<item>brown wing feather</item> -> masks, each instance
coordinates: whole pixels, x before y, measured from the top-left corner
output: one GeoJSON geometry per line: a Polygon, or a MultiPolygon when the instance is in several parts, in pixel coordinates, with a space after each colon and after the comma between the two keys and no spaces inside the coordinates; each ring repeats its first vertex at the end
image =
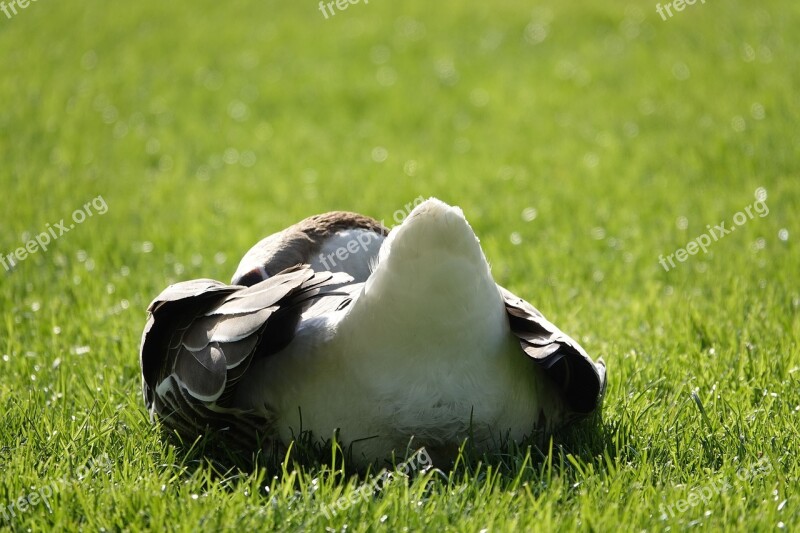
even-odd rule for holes
{"type": "Polygon", "coordinates": [[[140,356],[145,403],[153,416],[158,415],[166,426],[191,439],[203,433],[206,428],[222,430],[237,443],[245,446],[260,435],[269,437],[271,422],[269,414],[257,414],[241,410],[230,403],[237,384],[255,358],[268,356],[290,342],[302,314],[312,300],[335,290],[333,286],[351,281],[345,274],[317,273],[303,264],[280,273],[251,287],[227,285],[211,280],[188,281],[171,286],[155,299],[149,308],[150,316],[143,334],[140,356]]]}
{"type": "Polygon", "coordinates": [[[530,304],[502,287],[498,286],[504,299],[512,332],[519,338],[521,348],[530,358],[543,368],[546,374],[552,379],[562,392],[567,405],[577,414],[588,414],[600,405],[606,386],[605,365],[601,358],[596,364],[579,344],[546,319],[539,311],[530,304]]]}

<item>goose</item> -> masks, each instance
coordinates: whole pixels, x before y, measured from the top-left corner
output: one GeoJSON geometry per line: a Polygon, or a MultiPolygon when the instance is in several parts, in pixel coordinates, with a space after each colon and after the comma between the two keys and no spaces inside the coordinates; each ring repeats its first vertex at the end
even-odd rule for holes
{"type": "Polygon", "coordinates": [[[408,449],[410,440],[441,464],[452,460],[466,438],[478,452],[492,452],[508,441],[522,442],[533,434],[547,435],[600,409],[606,387],[606,366],[601,357],[596,363],[577,342],[552,324],[533,306],[496,283],[478,239],[461,210],[432,197],[420,203],[391,231],[370,217],[341,211],[312,216],[257,243],[242,259],[230,284],[205,278],[170,285],[150,304],[140,350],[143,398],[151,419],[190,441],[208,433],[240,450],[285,449],[304,432],[319,443],[334,438],[349,450],[356,468],[387,459],[408,449]]]}

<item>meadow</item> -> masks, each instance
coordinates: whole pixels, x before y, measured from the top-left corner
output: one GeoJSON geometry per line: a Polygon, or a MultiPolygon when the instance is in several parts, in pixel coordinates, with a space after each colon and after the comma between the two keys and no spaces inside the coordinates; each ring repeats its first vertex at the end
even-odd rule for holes
{"type": "Polygon", "coordinates": [[[16,2],[0,14],[0,184],[4,192],[0,222],[0,531],[256,530],[361,531],[601,531],[792,530],[800,526],[800,318],[800,248],[800,4],[789,0],[697,2],[664,18],[651,1],[367,1],[329,9],[312,1],[16,2]],[[228,282],[242,254],[258,239],[315,213],[344,208],[388,220],[418,196],[434,196],[464,209],[484,248],[498,282],[527,299],[608,366],[609,385],[599,426],[584,424],[537,448],[512,450],[499,461],[463,461],[452,472],[418,468],[408,480],[403,474],[352,476],[339,462],[231,468],[162,437],[144,410],[137,355],[148,303],[170,283],[204,276],[228,282]]]}

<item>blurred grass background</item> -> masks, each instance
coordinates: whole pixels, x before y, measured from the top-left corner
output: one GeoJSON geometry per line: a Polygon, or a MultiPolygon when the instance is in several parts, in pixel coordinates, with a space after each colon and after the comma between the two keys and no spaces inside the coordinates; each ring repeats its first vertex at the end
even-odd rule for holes
{"type": "MultiPolygon", "coordinates": [[[[302,483],[279,478],[271,506],[260,473],[247,476],[230,490],[183,468],[147,422],[139,397],[138,344],[148,302],[168,283],[200,276],[228,280],[243,252],[259,238],[314,213],[345,208],[385,219],[421,194],[461,206],[481,239],[498,281],[523,296],[610,366],[603,454],[574,458],[545,476],[545,466],[520,468],[520,475],[542,490],[512,490],[501,482],[486,489],[477,478],[450,482],[463,489],[464,501],[438,493],[413,506],[415,484],[339,515],[330,527],[493,530],[536,525],[545,529],[736,527],[789,527],[798,523],[798,354],[797,215],[800,204],[800,4],[783,0],[696,3],[664,22],[651,2],[440,2],[371,0],[325,19],[315,2],[57,2],[38,0],[9,19],[0,12],[0,185],[5,193],[0,219],[0,253],[7,254],[100,194],[110,207],[10,270],[0,269],[0,372],[0,506],[51,480],[70,478],[75,466],[105,452],[117,461],[109,471],[67,487],[48,510],[41,506],[0,527],[137,529],[158,526],[189,530],[204,524],[316,529],[325,525],[302,483]],[[752,203],[758,187],[766,190],[769,215],[757,218],[667,273],[657,261],[752,203]],[[685,513],[665,518],[657,509],[712,479],[732,479],[736,469],[772,457],[774,471],[685,513]],[[205,508],[189,498],[203,486],[205,508]]],[[[328,504],[347,489],[332,484],[328,504]]]]}

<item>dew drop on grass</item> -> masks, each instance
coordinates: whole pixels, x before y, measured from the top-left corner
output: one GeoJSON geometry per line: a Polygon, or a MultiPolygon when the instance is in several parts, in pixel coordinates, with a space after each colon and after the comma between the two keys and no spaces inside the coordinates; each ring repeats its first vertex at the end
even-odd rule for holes
{"type": "Polygon", "coordinates": [[[626,18],[621,22],[619,26],[621,31],[627,39],[631,40],[637,38],[640,34],[640,25],[637,21],[626,18]]]}
{"type": "Polygon", "coordinates": [[[537,209],[533,207],[526,207],[522,212],[522,219],[527,222],[533,221],[537,217],[538,213],[537,209]]]}
{"type": "Polygon", "coordinates": [[[157,139],[153,138],[149,138],[145,145],[145,152],[149,155],[154,155],[159,152],[160,148],[160,143],[157,139]]]}
{"type": "Polygon", "coordinates": [[[229,103],[228,108],[228,113],[231,118],[236,121],[242,121],[246,119],[248,111],[248,107],[245,103],[238,100],[234,100],[229,103]]]}
{"type": "Polygon", "coordinates": [[[528,44],[535,45],[544,41],[548,34],[548,25],[535,21],[529,23],[524,30],[524,39],[528,44]]]}
{"type": "Polygon", "coordinates": [[[372,48],[370,54],[370,58],[374,64],[378,65],[386,63],[390,59],[391,55],[391,51],[389,47],[384,45],[377,45],[372,48]]]}
{"type": "Polygon", "coordinates": [[[514,176],[515,172],[513,167],[509,166],[503,166],[498,169],[497,177],[502,180],[506,181],[511,180],[514,176]]]}
{"type": "Polygon", "coordinates": [[[374,162],[381,163],[385,161],[388,157],[388,151],[383,147],[377,146],[373,148],[371,153],[371,157],[374,162]]]}
{"type": "Polygon", "coordinates": [[[743,43],[741,51],[741,57],[744,62],[752,62],[755,58],[756,54],[753,47],[747,43],[743,43]]]}
{"type": "Polygon", "coordinates": [[[81,62],[81,67],[85,70],[93,70],[97,66],[98,60],[96,52],[93,50],[89,50],[82,55],[81,62]]]}
{"type": "Polygon", "coordinates": [[[639,134],[639,129],[638,125],[634,122],[626,122],[623,126],[623,131],[626,136],[630,138],[636,138],[639,134]]]}
{"type": "Polygon", "coordinates": [[[454,62],[448,58],[443,58],[435,61],[435,68],[436,74],[440,81],[445,85],[452,86],[457,84],[459,80],[459,75],[454,62]]]}
{"type": "Polygon", "coordinates": [[[393,68],[384,65],[378,68],[375,77],[378,84],[384,87],[388,87],[393,86],[396,82],[398,77],[396,72],[393,68]]]}
{"type": "Polygon", "coordinates": [[[231,165],[235,164],[239,162],[239,153],[237,149],[233,148],[229,148],[225,150],[223,156],[223,160],[226,164],[231,165]]]}
{"type": "Polygon", "coordinates": [[[168,172],[174,167],[174,162],[172,158],[168,155],[164,155],[159,159],[158,166],[159,171],[164,172],[168,172]]]}
{"type": "Polygon", "coordinates": [[[584,165],[588,168],[593,168],[597,167],[600,161],[599,157],[595,152],[590,152],[585,154],[583,159],[584,165]]]}
{"type": "Polygon", "coordinates": [[[128,125],[123,122],[117,122],[113,129],[113,135],[115,139],[119,139],[124,138],[128,134],[129,130],[128,125]]]}
{"type": "Polygon", "coordinates": [[[471,142],[467,138],[461,137],[455,140],[453,148],[456,153],[462,154],[466,153],[470,150],[471,146],[471,142]]]}
{"type": "Polygon", "coordinates": [[[691,76],[691,72],[688,66],[685,63],[679,62],[674,64],[672,68],[672,73],[675,78],[680,81],[686,80],[691,76]]]}
{"type": "Polygon", "coordinates": [[[473,90],[470,94],[470,101],[474,106],[479,107],[484,107],[489,103],[490,97],[489,93],[485,90],[481,88],[478,88],[473,90]]]}
{"type": "Polygon", "coordinates": [[[254,166],[257,160],[256,156],[254,152],[249,150],[241,153],[240,158],[240,164],[244,167],[249,168],[254,166]]]}

